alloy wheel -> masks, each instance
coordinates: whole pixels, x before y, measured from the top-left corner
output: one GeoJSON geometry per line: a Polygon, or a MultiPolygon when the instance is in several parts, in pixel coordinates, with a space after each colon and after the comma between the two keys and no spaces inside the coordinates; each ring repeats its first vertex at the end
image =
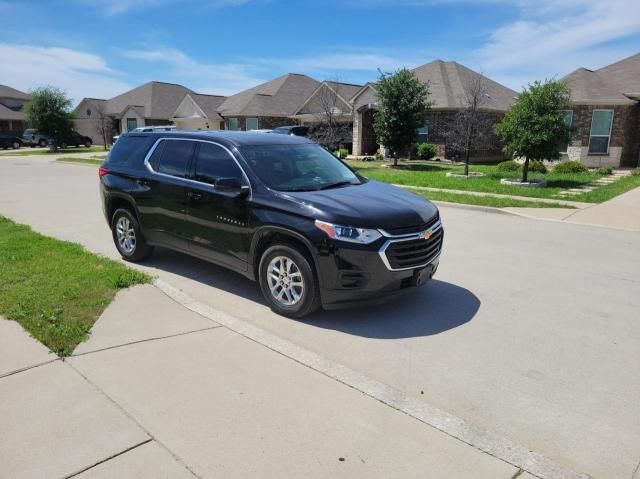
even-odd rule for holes
{"type": "Polygon", "coordinates": [[[135,251],[136,245],[136,236],[135,231],[131,222],[126,216],[121,216],[116,223],[116,234],[119,246],[126,255],[131,255],[135,251]]]}
{"type": "Polygon", "coordinates": [[[268,285],[272,296],[280,305],[287,306],[292,306],[300,302],[304,293],[304,279],[299,268],[291,258],[284,256],[276,256],[270,261],[267,271],[267,275],[268,285]]]}

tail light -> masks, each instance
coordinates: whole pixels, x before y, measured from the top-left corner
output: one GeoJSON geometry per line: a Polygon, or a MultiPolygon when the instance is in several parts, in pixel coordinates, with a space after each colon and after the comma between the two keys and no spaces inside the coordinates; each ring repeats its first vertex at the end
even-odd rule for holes
{"type": "Polygon", "coordinates": [[[108,174],[109,172],[109,170],[108,169],[103,167],[99,167],[98,172],[99,177],[102,177],[108,174]]]}

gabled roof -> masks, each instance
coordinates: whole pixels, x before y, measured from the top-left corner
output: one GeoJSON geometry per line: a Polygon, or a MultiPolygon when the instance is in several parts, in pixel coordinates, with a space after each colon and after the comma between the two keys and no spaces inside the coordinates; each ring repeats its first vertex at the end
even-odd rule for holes
{"type": "Polygon", "coordinates": [[[429,100],[432,104],[432,108],[454,109],[465,107],[465,86],[472,77],[482,77],[486,85],[488,96],[482,106],[483,109],[505,111],[511,106],[517,96],[516,92],[454,61],[436,60],[411,70],[422,82],[428,82],[430,86],[430,93],[429,100]]]}
{"type": "Polygon", "coordinates": [[[622,94],[632,94],[636,95],[640,94],[640,53],[639,53],[609,65],[598,70],[596,72],[600,77],[616,86],[622,94]]]}
{"type": "Polygon", "coordinates": [[[349,100],[362,88],[362,85],[331,81],[323,81],[296,111],[296,115],[310,113],[323,113],[317,108],[319,105],[313,103],[314,99],[319,95],[323,88],[329,89],[345,106],[345,111],[350,111],[352,107],[349,100]]]}
{"type": "Polygon", "coordinates": [[[193,91],[181,85],[177,84],[151,81],[108,100],[107,112],[115,114],[119,114],[129,105],[136,105],[143,109],[143,117],[157,119],[166,119],[170,118],[185,95],[187,93],[194,93],[193,91]]]}
{"type": "Polygon", "coordinates": [[[199,94],[190,94],[191,97],[206,115],[210,120],[216,120],[220,121],[223,119],[220,115],[217,110],[225,100],[228,97],[217,95],[199,94]]]}
{"type": "Polygon", "coordinates": [[[275,79],[226,98],[218,110],[222,116],[266,116],[285,117],[292,116],[320,84],[317,80],[305,75],[289,73],[275,79]]]}
{"type": "Polygon", "coordinates": [[[0,120],[16,120],[20,121],[20,120],[24,121],[25,117],[24,113],[20,111],[15,111],[1,104],[0,105],[0,120]]]}
{"type": "Polygon", "coordinates": [[[29,98],[28,94],[13,88],[6,85],[0,85],[0,98],[7,98],[27,100],[29,98]]]}

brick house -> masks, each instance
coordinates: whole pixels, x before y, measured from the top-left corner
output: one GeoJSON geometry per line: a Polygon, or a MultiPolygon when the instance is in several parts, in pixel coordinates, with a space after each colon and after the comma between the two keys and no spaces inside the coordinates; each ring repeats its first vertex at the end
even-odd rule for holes
{"type": "Polygon", "coordinates": [[[572,129],[571,135],[564,149],[563,158],[579,161],[590,167],[607,166],[638,166],[640,158],[640,53],[597,70],[579,69],[561,79],[571,88],[571,105],[566,109],[567,121],[572,129]]]}
{"type": "Polygon", "coordinates": [[[296,124],[294,116],[303,103],[313,94],[321,83],[306,75],[290,73],[228,97],[224,101],[218,108],[218,112],[224,119],[226,129],[246,131],[261,129],[270,129],[280,126],[296,124]]]}
{"type": "Polygon", "coordinates": [[[199,94],[179,84],[152,81],[109,99],[84,98],[73,111],[75,129],[82,134],[91,137],[95,145],[103,143],[99,127],[100,117],[107,115],[113,120],[114,134],[126,133],[140,126],[174,124],[190,129],[219,129],[223,126],[222,117],[215,111],[225,98],[220,96],[199,94]]]}
{"type": "Polygon", "coordinates": [[[5,85],[0,85],[0,132],[12,134],[21,137],[26,127],[26,119],[22,109],[25,103],[29,98],[28,94],[5,85]]]}
{"type": "MultiPolygon", "coordinates": [[[[459,154],[449,144],[448,136],[457,113],[465,107],[465,87],[472,77],[482,77],[487,89],[487,94],[480,111],[485,120],[486,135],[490,138],[485,148],[480,151],[471,151],[471,160],[493,159],[502,157],[502,147],[497,137],[493,132],[493,125],[498,122],[513,103],[518,93],[456,62],[437,60],[411,70],[419,79],[429,85],[431,108],[425,117],[425,124],[419,131],[420,141],[438,145],[438,157],[454,157],[459,154]]],[[[353,115],[353,155],[373,154],[380,146],[377,141],[373,127],[373,119],[377,106],[376,83],[366,83],[351,99],[353,115]]]]}

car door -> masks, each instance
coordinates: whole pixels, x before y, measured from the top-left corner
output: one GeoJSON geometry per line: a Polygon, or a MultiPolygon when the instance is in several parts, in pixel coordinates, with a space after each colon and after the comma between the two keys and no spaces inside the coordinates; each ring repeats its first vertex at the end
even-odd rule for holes
{"type": "Polygon", "coordinates": [[[191,173],[191,184],[187,187],[186,198],[188,227],[191,251],[198,255],[241,271],[246,271],[249,245],[248,234],[248,224],[250,212],[250,203],[245,194],[240,194],[238,190],[230,191],[222,188],[222,183],[230,182],[249,187],[249,182],[230,151],[221,145],[210,142],[201,142],[195,157],[191,173]]]}
{"type": "Polygon", "coordinates": [[[141,223],[147,238],[152,242],[178,249],[188,250],[186,211],[186,189],[189,182],[187,175],[196,145],[195,141],[180,139],[162,139],[156,145],[151,155],[145,162],[149,174],[139,180],[144,191],[136,199],[141,219],[141,223]]]}

